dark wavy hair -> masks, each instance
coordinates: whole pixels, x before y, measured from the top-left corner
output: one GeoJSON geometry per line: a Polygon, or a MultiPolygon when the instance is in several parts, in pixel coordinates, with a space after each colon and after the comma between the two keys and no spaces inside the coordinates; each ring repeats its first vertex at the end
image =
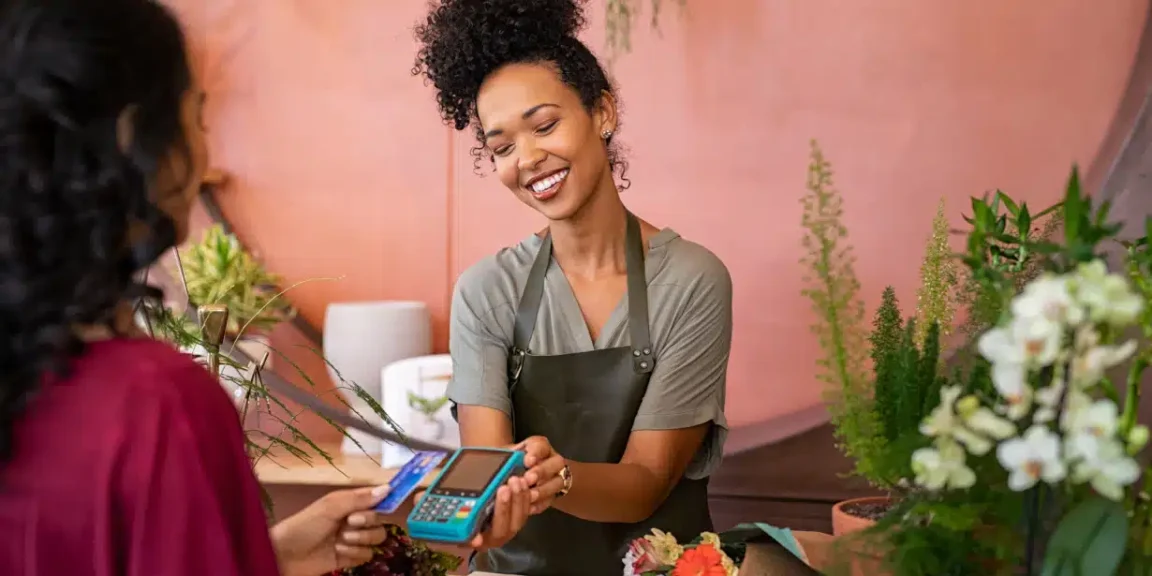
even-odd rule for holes
{"type": "MultiPolygon", "coordinates": [[[[492,73],[504,65],[515,63],[550,63],[558,69],[561,79],[578,93],[585,108],[591,112],[605,91],[617,97],[615,89],[595,55],[575,35],[587,24],[582,9],[587,0],[442,0],[414,30],[420,45],[413,71],[414,75],[424,75],[436,89],[439,108],[444,121],[461,131],[473,125],[478,141],[483,142],[483,131],[477,118],[476,99],[483,81],[492,73]]],[[[611,168],[620,178],[623,188],[628,188],[627,167],[622,151],[612,136],[608,140],[608,157],[611,168]]],[[[485,147],[479,145],[472,148],[476,169],[485,154],[485,147]]]]}
{"type": "Polygon", "coordinates": [[[151,185],[162,163],[176,154],[191,157],[181,118],[181,101],[192,84],[183,33],[173,14],[153,0],[0,0],[0,462],[11,456],[15,420],[47,376],[67,374],[69,363],[85,349],[75,327],[86,325],[113,327],[116,305],[141,294],[135,277],[176,242],[176,225],[157,205],[151,185]],[[125,148],[117,138],[118,117],[130,108],[133,136],[125,148]]]}

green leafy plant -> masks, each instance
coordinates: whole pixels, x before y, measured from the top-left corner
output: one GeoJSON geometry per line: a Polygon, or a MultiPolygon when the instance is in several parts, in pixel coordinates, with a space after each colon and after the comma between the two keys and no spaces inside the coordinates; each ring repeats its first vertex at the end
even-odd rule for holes
{"type": "Polygon", "coordinates": [[[1146,221],[1144,237],[1124,242],[1117,237],[1121,227],[1109,220],[1109,203],[1094,204],[1081,190],[1078,172],[1073,168],[1062,201],[1037,214],[999,191],[993,197],[974,198],[963,262],[979,293],[973,303],[989,325],[976,334],[977,356],[954,381],[940,389],[938,404],[921,423],[925,446],[914,451],[911,461],[913,487],[890,515],[868,532],[887,541],[886,563],[896,576],[924,576],[941,574],[1152,575],[1152,470],[1137,463],[1150,434],[1136,416],[1142,378],[1152,358],[1147,339],[1152,333],[1149,238],[1152,220],[1146,221]],[[1062,237],[1036,230],[1035,218],[1047,214],[1064,225],[1062,237]],[[1118,272],[1110,272],[1104,256],[1114,247],[1120,247],[1118,272]]]}
{"type": "Polygon", "coordinates": [[[430,418],[435,416],[450,400],[445,394],[434,398],[427,398],[419,395],[413,392],[409,391],[407,395],[409,406],[421,413],[430,418]]]}
{"type": "Polygon", "coordinates": [[[190,244],[181,250],[177,264],[191,302],[196,306],[220,304],[230,311],[227,332],[232,337],[247,331],[263,332],[280,323],[292,319],[296,310],[282,298],[284,292],[278,288],[282,278],[268,272],[261,263],[242,247],[235,236],[225,232],[219,224],[207,228],[199,241],[190,244]]]}

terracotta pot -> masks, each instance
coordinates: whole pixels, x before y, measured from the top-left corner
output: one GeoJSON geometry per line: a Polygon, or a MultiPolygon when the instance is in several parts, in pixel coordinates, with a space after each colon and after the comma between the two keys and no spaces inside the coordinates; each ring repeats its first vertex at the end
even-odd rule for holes
{"type": "Polygon", "coordinates": [[[887,497],[866,497],[847,500],[837,503],[833,508],[831,513],[833,533],[834,536],[839,536],[864,530],[874,525],[875,521],[850,515],[844,512],[844,506],[859,503],[887,503],[892,501],[887,497]]]}
{"type": "Polygon", "coordinates": [[[857,503],[887,503],[892,501],[887,497],[868,497],[847,500],[837,503],[832,510],[832,524],[834,538],[841,541],[840,548],[833,554],[838,555],[846,554],[851,576],[884,576],[890,573],[883,568],[883,556],[877,549],[875,539],[855,541],[850,539],[852,535],[863,531],[875,525],[876,521],[851,515],[843,511],[846,506],[857,503]]]}

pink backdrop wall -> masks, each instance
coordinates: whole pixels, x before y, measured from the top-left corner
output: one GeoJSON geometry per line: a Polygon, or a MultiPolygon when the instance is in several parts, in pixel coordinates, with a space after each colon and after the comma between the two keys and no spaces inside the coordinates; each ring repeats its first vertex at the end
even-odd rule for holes
{"type": "MultiPolygon", "coordinates": [[[[634,51],[614,67],[625,105],[622,139],[632,150],[628,205],[647,219],[710,247],[728,264],[734,279],[736,318],[727,410],[733,426],[781,415],[818,403],[820,389],[814,377],[815,342],[807,330],[813,318],[801,294],[800,213],[810,137],[819,139],[838,174],[867,303],[874,304],[885,284],[893,284],[909,307],[913,303],[921,251],[938,200],[946,197],[955,222],[970,196],[998,187],[1034,203],[1055,200],[1072,162],[1091,162],[1123,92],[1149,1],[971,0],[845,2],[833,0],[690,0],[683,17],[668,9],[660,36],[641,26],[634,38],[634,51]]],[[[220,199],[243,239],[290,281],[343,275],[342,281],[307,284],[293,295],[306,317],[319,325],[328,301],[368,299],[420,299],[429,303],[436,318],[436,346],[444,348],[451,283],[465,266],[543,225],[495,181],[472,174],[471,135],[455,133],[440,123],[429,88],[409,74],[414,52],[411,27],[425,10],[426,0],[279,0],[171,0],[185,20],[210,97],[209,119],[215,164],[235,178],[220,199]]],[[[603,44],[602,0],[593,0],[587,40],[598,50],[603,44]]]]}

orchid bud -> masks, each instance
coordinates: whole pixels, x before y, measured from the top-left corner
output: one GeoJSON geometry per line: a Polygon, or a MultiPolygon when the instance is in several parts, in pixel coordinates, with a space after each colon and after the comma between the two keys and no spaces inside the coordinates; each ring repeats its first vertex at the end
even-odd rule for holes
{"type": "Polygon", "coordinates": [[[968,395],[958,401],[956,405],[957,413],[965,417],[970,415],[978,409],[979,409],[980,405],[979,399],[974,395],[968,395]]]}
{"type": "Polygon", "coordinates": [[[1140,452],[1146,445],[1149,439],[1149,430],[1147,426],[1141,425],[1136,425],[1131,430],[1128,435],[1127,441],[1128,445],[1127,450],[1130,455],[1134,455],[1140,452]]]}

